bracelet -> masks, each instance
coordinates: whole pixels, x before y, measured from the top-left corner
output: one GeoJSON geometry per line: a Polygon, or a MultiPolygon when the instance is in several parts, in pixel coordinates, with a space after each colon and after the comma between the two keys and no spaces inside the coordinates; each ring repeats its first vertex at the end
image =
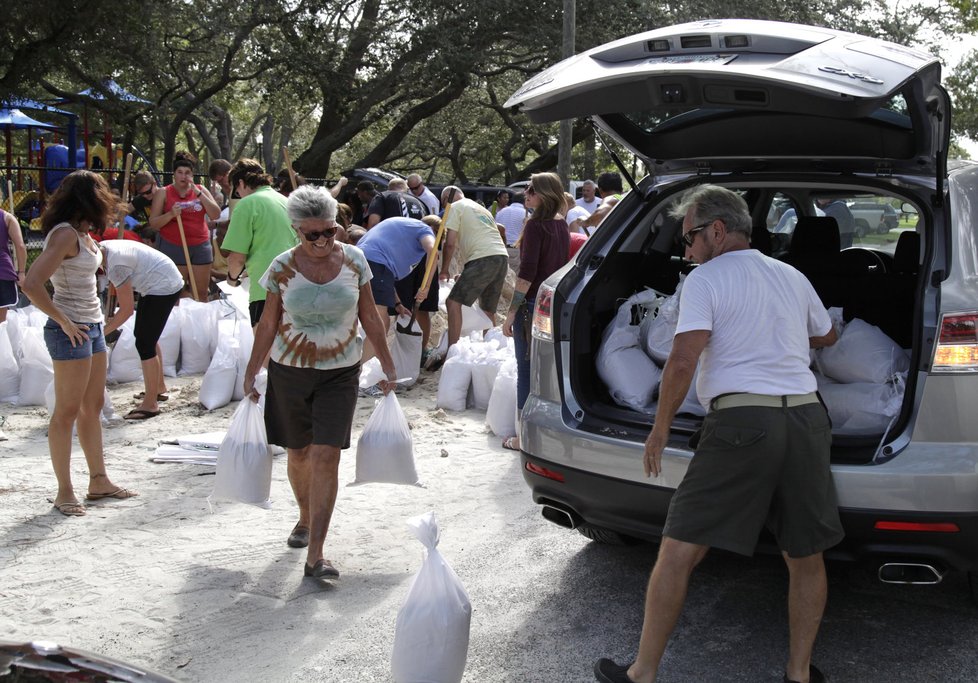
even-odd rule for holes
{"type": "Polygon", "coordinates": [[[227,279],[229,280],[236,281],[240,281],[241,276],[243,275],[247,267],[243,267],[239,272],[237,276],[231,276],[229,272],[227,279]]]}
{"type": "Polygon", "coordinates": [[[510,311],[516,311],[525,303],[526,299],[526,292],[514,291],[513,297],[511,302],[510,311]]]}

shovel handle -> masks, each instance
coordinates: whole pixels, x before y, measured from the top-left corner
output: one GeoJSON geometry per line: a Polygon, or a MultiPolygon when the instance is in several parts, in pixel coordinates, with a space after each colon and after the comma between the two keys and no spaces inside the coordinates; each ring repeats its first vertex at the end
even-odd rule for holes
{"type": "Polygon", "coordinates": [[[431,286],[431,277],[438,254],[438,248],[445,231],[445,225],[451,209],[452,203],[447,204],[436,235],[434,247],[428,255],[428,259],[426,265],[422,287],[426,289],[431,286]]]}
{"type": "Polygon", "coordinates": [[[200,301],[192,267],[190,254],[181,217],[178,213],[176,217],[177,224],[185,259],[188,276],[188,278],[195,301],[200,301]]]}

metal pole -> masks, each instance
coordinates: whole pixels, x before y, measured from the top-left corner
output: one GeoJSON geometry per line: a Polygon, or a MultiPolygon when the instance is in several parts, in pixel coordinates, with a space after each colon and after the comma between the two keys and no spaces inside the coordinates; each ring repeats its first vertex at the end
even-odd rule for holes
{"type": "MultiPolygon", "coordinates": [[[[573,121],[569,119],[560,121],[559,128],[558,151],[558,171],[565,189],[569,189],[569,184],[571,172],[571,162],[573,121]]],[[[563,0],[563,25],[562,56],[565,60],[575,54],[576,0],[563,0]]]]}

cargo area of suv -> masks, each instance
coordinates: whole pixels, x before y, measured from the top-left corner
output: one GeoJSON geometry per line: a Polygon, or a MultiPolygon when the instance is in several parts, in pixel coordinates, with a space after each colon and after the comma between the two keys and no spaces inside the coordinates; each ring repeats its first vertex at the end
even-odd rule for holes
{"type": "MultiPolygon", "coordinates": [[[[879,328],[904,352],[906,367],[919,365],[920,357],[933,351],[919,332],[924,324],[932,330],[937,320],[924,321],[922,314],[928,283],[927,235],[921,207],[883,187],[876,187],[869,181],[862,185],[831,186],[816,178],[789,177],[763,180],[723,178],[716,181],[744,195],[754,217],[752,246],[766,254],[793,264],[809,277],[827,308],[839,309],[846,323],[856,318],[879,328]],[[837,221],[825,217],[818,204],[853,200],[901,205],[905,218],[898,228],[883,234],[852,235],[852,246],[840,249],[837,221]],[[785,215],[794,212],[798,226],[787,233],[775,231],[785,215]]],[[[668,192],[651,192],[649,199],[640,199],[642,187],[621,207],[632,214],[614,237],[607,255],[595,254],[584,264],[587,270],[562,305],[561,312],[570,319],[568,356],[559,359],[570,378],[569,391],[585,416],[579,428],[597,433],[614,428],[649,429],[655,412],[654,400],[642,409],[617,402],[594,361],[607,328],[625,300],[648,287],[664,295],[674,295],[681,276],[696,266],[682,260],[682,249],[678,242],[679,221],[669,217],[669,209],[693,181],[672,186],[668,192]]],[[[836,386],[825,392],[835,418],[834,462],[871,462],[885,457],[881,444],[905,427],[911,414],[917,377],[903,371],[879,407],[886,412],[877,423],[865,419],[853,427],[846,406],[867,394],[866,382],[842,383],[847,377],[819,378],[836,386]]],[[[675,429],[691,434],[699,426],[700,408],[692,401],[693,409],[680,413],[675,429]]],[[[644,315],[656,315],[638,307],[629,314],[641,328],[644,315]]]]}
{"type": "Polygon", "coordinates": [[[696,452],[691,441],[706,411],[689,395],[675,422],[658,478],[647,479],[642,470],[643,443],[654,420],[657,378],[667,357],[668,320],[678,306],[675,294],[691,267],[679,246],[680,224],[669,212],[683,192],[701,183],[717,184],[741,194],[752,212],[752,246],[801,270],[843,330],[834,357],[828,348],[812,355],[813,369],[833,424],[832,469],[847,538],[832,555],[878,562],[883,581],[934,584],[947,569],[978,571],[978,421],[972,416],[978,393],[978,165],[947,162],[951,112],[937,57],[884,41],[818,27],[745,20],[712,20],[659,29],[622,39],[564,60],[528,80],[507,103],[538,122],[583,116],[643,160],[650,175],[635,183],[574,259],[539,288],[533,328],[530,396],[522,412],[521,445],[525,478],[545,518],[601,541],[659,538],[670,499],[696,452]]]}

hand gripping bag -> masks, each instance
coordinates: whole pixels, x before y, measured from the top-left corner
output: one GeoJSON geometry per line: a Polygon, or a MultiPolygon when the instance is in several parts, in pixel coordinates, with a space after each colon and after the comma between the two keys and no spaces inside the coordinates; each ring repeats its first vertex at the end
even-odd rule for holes
{"type": "Polygon", "coordinates": [[[394,392],[390,392],[378,401],[374,411],[368,419],[357,444],[355,484],[371,482],[418,485],[418,477],[415,466],[412,438],[407,420],[394,392]]]}
{"type": "Polygon", "coordinates": [[[413,582],[406,600],[397,616],[392,657],[392,674],[396,683],[459,683],[462,679],[467,657],[471,615],[471,605],[465,589],[451,567],[438,551],[439,532],[434,511],[408,520],[408,527],[424,545],[427,552],[421,568],[413,582]]]}
{"type": "Polygon", "coordinates": [[[218,453],[214,491],[209,499],[213,501],[226,500],[251,504],[265,508],[271,507],[269,499],[272,469],[272,455],[268,445],[262,412],[258,404],[248,398],[241,401],[234,413],[227,433],[221,443],[218,453]]]}

